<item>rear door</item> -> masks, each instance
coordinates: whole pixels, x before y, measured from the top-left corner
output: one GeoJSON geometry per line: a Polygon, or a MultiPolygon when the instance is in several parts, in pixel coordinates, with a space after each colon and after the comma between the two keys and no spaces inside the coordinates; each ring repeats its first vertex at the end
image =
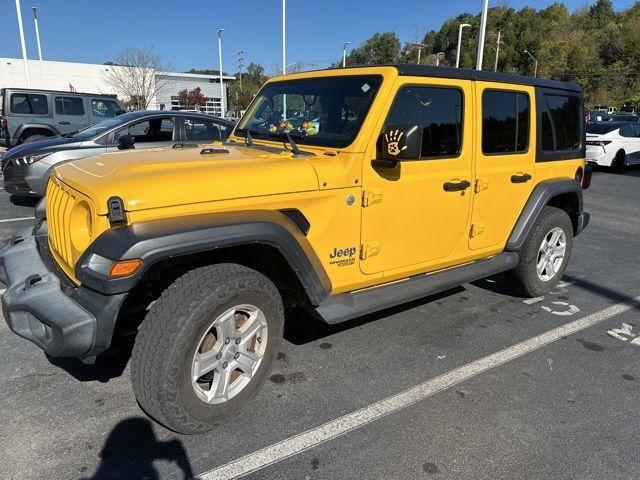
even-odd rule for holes
{"type": "Polygon", "coordinates": [[[88,112],[86,111],[84,98],[79,96],[53,95],[53,111],[54,127],[62,134],[75,132],[83,128],[89,124],[88,117],[88,112]]]}
{"type": "Polygon", "coordinates": [[[471,81],[407,76],[397,79],[396,95],[388,101],[386,118],[381,118],[376,130],[379,135],[387,125],[416,125],[424,131],[421,157],[403,161],[392,169],[371,161],[377,158],[380,142],[373,141],[367,151],[363,168],[363,190],[361,271],[367,274],[383,272],[393,275],[393,270],[401,269],[400,273],[441,268],[458,263],[468,255],[467,237],[471,197],[468,188],[456,191],[445,191],[446,182],[469,186],[472,181],[472,120],[473,110],[471,81]]]}
{"type": "Polygon", "coordinates": [[[534,106],[535,92],[534,88],[520,85],[506,88],[497,84],[476,81],[476,96],[478,107],[476,117],[478,134],[475,140],[476,162],[476,179],[473,191],[472,225],[470,231],[469,244],[470,250],[502,250],[515,223],[535,184],[535,115],[534,106]]]}

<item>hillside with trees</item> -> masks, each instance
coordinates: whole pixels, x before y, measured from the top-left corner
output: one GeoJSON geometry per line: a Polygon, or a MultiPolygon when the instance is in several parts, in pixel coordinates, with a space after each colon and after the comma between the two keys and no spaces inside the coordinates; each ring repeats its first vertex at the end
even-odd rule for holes
{"type": "MultiPolygon", "coordinates": [[[[484,64],[484,70],[493,70],[496,55],[497,35],[501,33],[500,54],[498,60],[498,71],[534,75],[534,62],[523,50],[528,50],[538,61],[538,76],[578,83],[585,88],[587,103],[619,104],[632,101],[640,105],[640,0],[627,10],[615,12],[610,0],[598,0],[590,6],[586,6],[572,13],[561,3],[555,3],[543,10],[526,7],[518,11],[506,5],[491,8],[488,17],[484,64]]],[[[458,31],[458,26],[464,22],[473,26],[464,30],[461,53],[461,68],[475,68],[480,16],[465,13],[446,21],[439,30],[427,32],[420,43],[426,45],[421,54],[421,63],[435,64],[435,54],[445,52],[440,65],[455,65],[458,31]]],[[[397,62],[417,63],[418,48],[409,43],[402,46],[396,34],[392,32],[375,34],[347,56],[347,65],[392,63],[397,62]]]]}

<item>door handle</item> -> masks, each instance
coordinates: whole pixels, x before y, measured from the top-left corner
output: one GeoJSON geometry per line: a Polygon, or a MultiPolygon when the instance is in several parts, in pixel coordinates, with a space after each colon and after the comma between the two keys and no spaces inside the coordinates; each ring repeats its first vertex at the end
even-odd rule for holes
{"type": "Polygon", "coordinates": [[[68,121],[59,121],[58,124],[65,125],[67,125],[71,123],[68,121]]]}
{"type": "Polygon", "coordinates": [[[531,180],[532,176],[529,174],[525,173],[525,174],[518,175],[520,174],[512,175],[511,178],[511,182],[514,183],[525,183],[531,180]]]}
{"type": "Polygon", "coordinates": [[[459,182],[447,182],[443,184],[443,187],[444,191],[450,192],[463,191],[470,187],[471,185],[470,181],[465,180],[463,180],[459,182]]]}

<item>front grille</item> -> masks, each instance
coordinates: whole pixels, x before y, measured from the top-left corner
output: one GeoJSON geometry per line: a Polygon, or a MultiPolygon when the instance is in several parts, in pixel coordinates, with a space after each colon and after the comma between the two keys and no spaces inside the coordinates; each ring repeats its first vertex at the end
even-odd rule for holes
{"type": "Polygon", "coordinates": [[[70,236],[70,218],[73,207],[76,201],[73,190],[65,186],[52,177],[48,184],[46,195],[47,199],[46,210],[46,215],[48,226],[49,245],[51,249],[64,264],[60,266],[68,273],[72,272],[75,261],[70,236]]]}

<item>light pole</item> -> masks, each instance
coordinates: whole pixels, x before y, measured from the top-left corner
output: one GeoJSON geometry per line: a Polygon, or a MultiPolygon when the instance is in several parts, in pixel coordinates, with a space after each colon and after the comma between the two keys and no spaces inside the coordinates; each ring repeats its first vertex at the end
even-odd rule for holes
{"type": "Polygon", "coordinates": [[[413,46],[417,48],[418,49],[417,64],[420,65],[421,59],[421,50],[428,47],[427,45],[414,43],[410,45],[413,46]]]}
{"type": "Polygon", "coordinates": [[[440,64],[440,57],[441,55],[444,59],[445,54],[446,56],[445,52],[440,52],[436,54],[436,66],[439,66],[440,64]]]}
{"type": "Polygon", "coordinates": [[[218,28],[218,42],[219,64],[219,77],[221,92],[221,117],[225,118],[225,97],[223,81],[223,72],[222,67],[223,69],[222,54],[222,32],[225,30],[222,28],[218,28]]]}
{"type": "Polygon", "coordinates": [[[494,67],[494,72],[497,72],[499,59],[500,49],[500,45],[505,42],[501,42],[501,31],[498,31],[497,41],[496,50],[496,55],[494,67]]]}
{"type": "Polygon", "coordinates": [[[456,60],[456,68],[459,68],[460,62],[461,49],[462,37],[463,29],[471,26],[470,24],[462,23],[464,24],[460,24],[459,28],[458,39],[457,51],[456,60]]]}
{"type": "Polygon", "coordinates": [[[480,33],[479,32],[478,50],[477,57],[476,70],[482,70],[485,39],[489,0],[484,0],[483,11],[482,10],[480,33]]]}
{"type": "Polygon", "coordinates": [[[43,64],[42,53],[39,32],[39,28],[37,14],[37,7],[32,7],[33,15],[34,19],[35,29],[39,59],[40,66],[42,79],[42,87],[45,88],[45,84],[43,64]]]}
{"type": "Polygon", "coordinates": [[[20,2],[20,0],[15,0],[20,38],[21,42],[22,51],[24,64],[27,87],[30,87],[30,82],[27,57],[26,50],[22,20],[20,2]]]}
{"type": "Polygon", "coordinates": [[[240,50],[241,51],[238,51],[239,74],[239,82],[240,92],[241,94],[243,90],[242,83],[242,72],[243,64],[244,56],[243,58],[244,51],[240,50]]]}
{"type": "Polygon", "coordinates": [[[525,49],[524,52],[525,53],[529,55],[534,61],[534,77],[537,77],[538,61],[529,51],[525,49]]]}
{"type": "MultiPolygon", "coordinates": [[[[286,75],[286,20],[286,0],[282,0],[282,74],[286,75]]],[[[283,94],[283,118],[286,122],[287,114],[287,109],[286,94],[283,94]]]]}
{"type": "Polygon", "coordinates": [[[347,67],[346,66],[346,47],[352,42],[344,42],[343,45],[343,68],[347,67]]]}

